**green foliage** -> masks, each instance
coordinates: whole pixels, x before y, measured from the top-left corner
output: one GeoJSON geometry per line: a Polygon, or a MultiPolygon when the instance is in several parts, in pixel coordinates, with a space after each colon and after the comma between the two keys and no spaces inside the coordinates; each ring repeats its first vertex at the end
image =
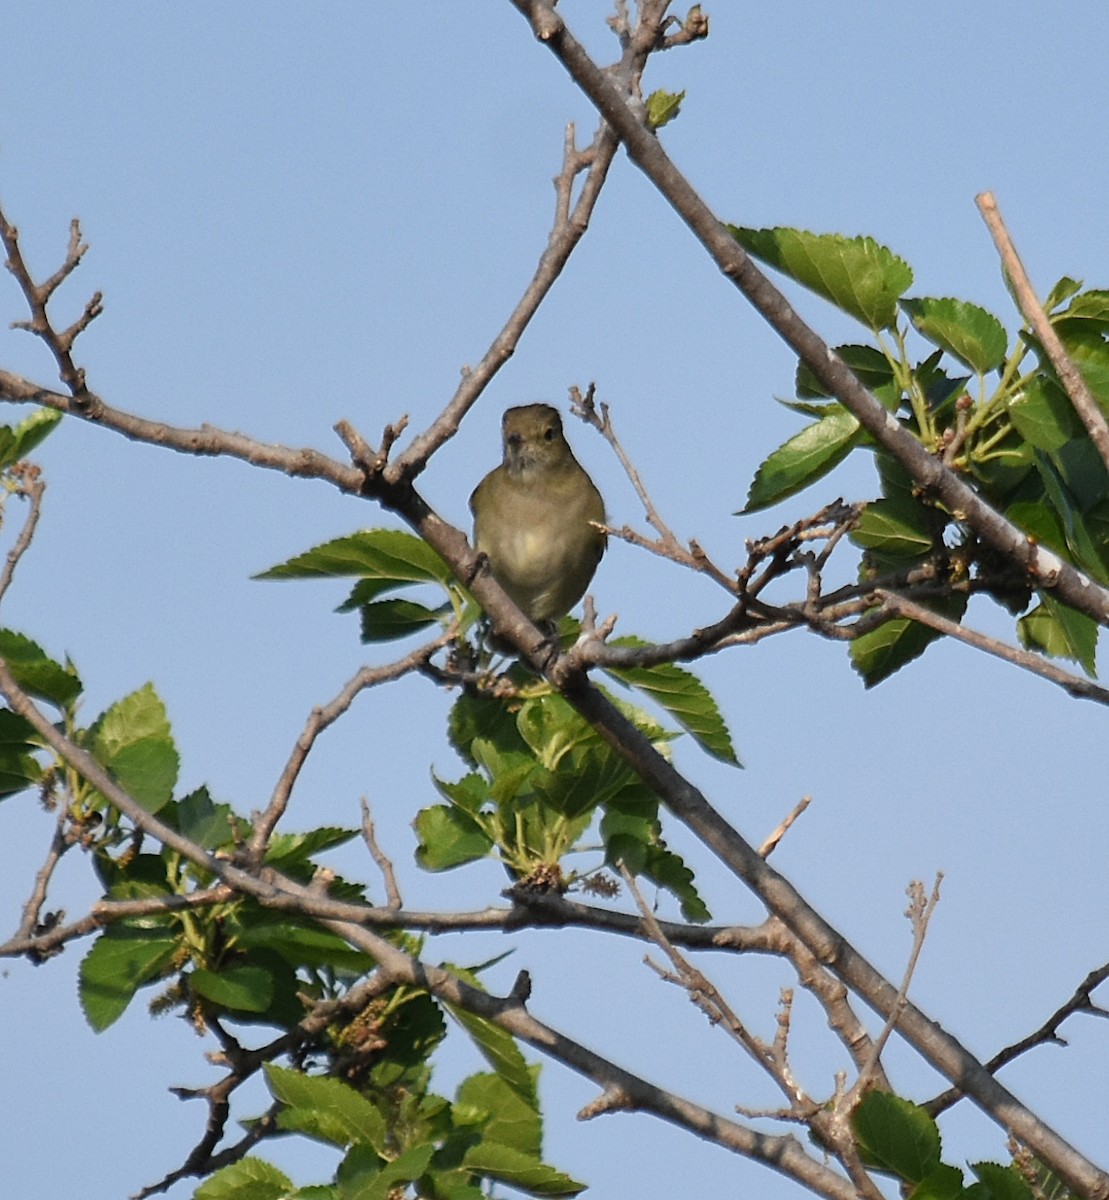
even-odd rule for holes
{"type": "Polygon", "coordinates": [[[864,1096],[851,1115],[852,1125],[861,1159],[871,1168],[899,1179],[909,1200],[1033,1200],[1032,1192],[1015,1166],[984,1162],[970,1166],[978,1182],[967,1185],[960,1169],[941,1161],[942,1145],[938,1126],[924,1108],[886,1092],[871,1091],[864,1096]]]}
{"type": "MultiPolygon", "coordinates": [[[[587,849],[584,839],[598,817],[605,863],[622,864],[673,894],[687,919],[703,921],[710,916],[696,889],[692,872],[663,842],[657,799],[630,767],[561,697],[542,684],[533,684],[511,700],[476,691],[462,695],[453,707],[449,723],[450,740],[462,758],[474,768],[455,782],[432,777],[445,803],[423,809],[416,818],[419,863],[428,870],[446,870],[495,854],[526,887],[559,891],[575,884],[582,875],[563,869],[563,859],[587,849]]],[[[659,700],[667,711],[677,715],[703,745],[725,761],[737,762],[729,737],[710,694],[692,676],[678,668],[620,671],[621,681],[659,700]]],[[[670,734],[642,709],[622,704],[626,716],[664,753],[670,734]]]]}
{"type": "Polygon", "coordinates": [[[678,93],[669,93],[660,89],[650,94],[646,102],[647,121],[650,128],[657,130],[676,118],[680,112],[681,106],[686,94],[684,90],[678,93]]]}
{"type": "Polygon", "coordinates": [[[0,426],[0,471],[6,471],[24,458],[44,440],[59,425],[63,414],[58,410],[44,407],[35,410],[15,426],[0,426]]]}
{"type": "MultiPolygon", "coordinates": [[[[952,298],[905,297],[913,273],[901,259],[871,240],[785,229],[729,229],[748,251],[828,300],[871,330],[875,344],[842,345],[835,352],[873,394],[931,453],[939,454],[1013,524],[1100,583],[1109,585],[1109,475],[1036,340],[1026,329],[1012,339],[997,318],[976,304],[952,298]],[[922,357],[910,347],[914,335],[931,344],[922,357]]],[[[932,598],[924,601],[960,621],[969,593],[990,595],[1017,619],[1017,634],[1025,646],[1046,655],[1070,659],[1093,675],[1098,631],[1093,621],[1040,594],[1034,609],[1029,581],[979,540],[962,519],[923,494],[881,451],[876,453],[882,494],[865,509],[851,540],[862,549],[859,580],[896,588],[915,570],[931,580],[932,598]]],[[[806,366],[798,367],[794,410],[810,421],[765,458],[754,476],[743,512],[756,512],[811,487],[857,449],[875,453],[874,442],[806,366]]],[[[1083,290],[1080,283],[1064,277],[1051,292],[1047,307],[1059,336],[1100,403],[1109,411],[1109,290],[1083,290]]],[[[851,645],[852,662],[869,686],[882,680],[919,655],[939,635],[910,621],[897,619],[861,634],[851,645]]]]}
{"type": "Polygon", "coordinates": [[[790,228],[750,229],[728,225],[728,229],[739,244],[751,254],[834,304],[874,331],[892,327],[897,316],[897,302],[911,284],[913,276],[909,266],[885,247],[867,237],[848,238],[840,235],[816,234],[790,228]]]}
{"type": "Polygon", "coordinates": [[[457,616],[463,633],[477,619],[478,609],[472,598],[460,585],[443,559],[423,540],[405,531],[384,529],[366,530],[321,544],[255,576],[262,580],[318,579],[355,576],[358,580],[338,612],[359,611],[363,643],[375,643],[400,639],[439,623],[444,627],[457,616]],[[434,607],[406,598],[387,594],[417,585],[431,585],[445,595],[445,602],[434,607]]]}

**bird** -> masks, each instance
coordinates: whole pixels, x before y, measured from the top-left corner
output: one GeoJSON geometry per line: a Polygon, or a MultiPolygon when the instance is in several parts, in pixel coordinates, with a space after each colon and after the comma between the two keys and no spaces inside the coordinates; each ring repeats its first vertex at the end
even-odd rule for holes
{"type": "Polygon", "coordinates": [[[507,409],[502,420],[503,461],[483,478],[470,497],[476,549],[485,556],[494,578],[532,622],[549,631],[583,597],[606,548],[606,535],[592,523],[605,523],[605,504],[591,478],[578,462],[566,440],[559,411],[547,404],[537,403],[507,409]]]}

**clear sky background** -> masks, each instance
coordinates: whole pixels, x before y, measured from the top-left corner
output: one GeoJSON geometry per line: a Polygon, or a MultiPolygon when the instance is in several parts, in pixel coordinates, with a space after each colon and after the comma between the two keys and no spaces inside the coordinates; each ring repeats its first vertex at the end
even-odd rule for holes
{"type": "MultiPolygon", "coordinates": [[[[465,365],[479,360],[526,284],[547,237],[566,120],[592,137],[591,109],[506,0],[445,4],[92,5],[44,1],[8,6],[0,87],[0,195],[40,276],[59,265],[73,214],[93,249],[56,306],[70,320],[95,288],[105,292],[105,313],[77,345],[91,386],[112,405],[180,425],[211,424],[343,456],[331,425],[346,417],[373,439],[404,412],[418,430],[441,410],[465,365]]],[[[904,887],[944,870],[943,896],[912,988],[915,1001],[983,1058],[1037,1026],[1107,954],[1103,711],[957,645],[941,645],[877,690],[865,692],[841,647],[798,633],[700,664],[732,727],[746,771],[717,767],[683,742],[676,761],[747,836],[761,840],[804,793],[814,803],[775,855],[776,866],[884,972],[899,979],[910,945],[904,887]]],[[[1109,10],[1103,3],[741,4],[718,0],[709,41],[656,60],[647,84],[689,94],[664,144],[724,220],[875,236],[915,267],[913,294],[971,299],[1017,325],[974,194],[992,188],[1041,294],[1063,273],[1109,287],[1105,65],[1109,10]]],[[[37,453],[49,479],[44,523],[0,619],[75,661],[86,683],[85,718],[151,679],[170,709],[186,790],[202,783],[241,811],[263,803],[312,705],[328,700],[364,661],[393,657],[358,645],[356,618],[332,614],[344,585],[252,583],[250,575],[325,539],[390,520],[366,504],[233,462],[186,459],[71,420],[37,453]]],[[[794,363],[624,156],[618,157],[589,233],[513,358],[420,483],[443,517],[468,526],[467,495],[496,459],[502,409],[541,398],[565,407],[567,387],[595,382],[667,521],[729,567],[744,560],[744,543],[835,498],[875,494],[868,463],[848,464],[811,494],[753,518],[734,518],[760,459],[801,425],[773,399],[791,394],[794,363]]],[[[211,1080],[202,1043],[176,1018],[149,1019],[142,996],[107,1034],[91,1034],[76,1002],[77,944],[45,967],[7,962],[0,977],[0,1194],[38,1200],[71,1193],[121,1198],[178,1165],[201,1134],[205,1112],[166,1091],[211,1080]]],[[[551,932],[511,938],[518,950],[488,981],[503,990],[522,966],[535,976],[532,1012],[648,1077],[721,1110],[778,1103],[753,1066],[641,963],[642,946],[551,932]]],[[[369,797],[410,907],[471,908],[496,900],[504,874],[490,866],[431,878],[413,867],[411,817],[434,798],[427,772],[461,773],[441,731],[450,697],[414,680],[364,698],[318,746],[295,797],[289,827],[356,822],[359,795],[369,797]]],[[[548,1158],[607,1197],[746,1193],[799,1197],[793,1184],[643,1116],[572,1120],[596,1089],[551,1063],[543,1068],[548,1158]]],[[[1109,1032],[1090,1018],[1071,1018],[1068,1048],[1040,1048],[1004,1071],[1004,1081],[1089,1155],[1109,1158],[1109,1032]]],[[[723,613],[720,594],[672,566],[616,543],[592,589],[624,633],[669,640],[723,613]]],[[[52,823],[25,795],[5,802],[0,847],[0,915],[14,929],[52,823]]],[[[784,969],[723,958],[705,963],[751,1026],[769,1037],[784,969]]],[[[643,524],[639,503],[600,438],[570,420],[568,436],[605,495],[614,523],[643,524]]],[[[819,1014],[799,1000],[795,1065],[814,1094],[829,1093],[839,1061],[819,1014]]],[[[692,859],[717,921],[757,921],[761,910],[675,827],[671,843],[692,859]]],[[[943,1121],[948,1161],[1003,1157],[1003,1134],[964,1104],[943,1121]]],[[[1,332],[0,365],[51,385],[52,360],[26,333],[1,332]]],[[[560,11],[600,57],[615,57],[599,0],[563,0],[560,11]]],[[[332,1160],[300,1142],[264,1148],[302,1183],[325,1179],[332,1160]]],[[[888,1064],[902,1093],[926,1099],[942,1085],[894,1042],[888,1064]]],[[[493,935],[432,941],[429,956],[479,963],[510,945],[493,935]]],[[[76,859],[59,875],[50,906],[84,912],[95,893],[76,859]]],[[[832,342],[857,332],[809,295],[797,304],[832,342]]],[[[442,1056],[441,1089],[482,1064],[462,1040],[442,1056]]],[[[355,845],[335,859],[346,875],[375,880],[372,865],[355,845]]],[[[26,315],[13,280],[0,278],[2,324],[26,315]]],[[[968,622],[1001,633],[1007,623],[975,603],[968,622]]]]}

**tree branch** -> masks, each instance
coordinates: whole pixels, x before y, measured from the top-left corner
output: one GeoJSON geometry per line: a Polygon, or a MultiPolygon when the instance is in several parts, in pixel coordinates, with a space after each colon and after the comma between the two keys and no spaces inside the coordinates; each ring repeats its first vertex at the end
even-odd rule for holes
{"type": "Polygon", "coordinates": [[[1048,316],[1041,305],[1010,235],[1003,221],[993,194],[987,191],[976,196],[976,204],[991,234],[1022,314],[1046,353],[1064,390],[1107,469],[1109,471],[1109,426],[1099,404],[1055,330],[1048,316]]]}

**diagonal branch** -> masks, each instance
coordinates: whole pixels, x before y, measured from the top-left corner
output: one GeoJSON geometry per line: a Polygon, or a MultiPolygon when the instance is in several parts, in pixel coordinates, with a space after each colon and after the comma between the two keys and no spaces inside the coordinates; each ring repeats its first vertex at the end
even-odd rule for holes
{"type": "Polygon", "coordinates": [[[720,269],[812,371],[819,381],[854,415],[880,446],[893,455],[919,484],[955,512],[986,541],[1023,568],[1038,586],[1050,588],[1066,603],[1103,624],[1109,624],[1109,591],[1044,547],[1030,541],[1025,533],[995,511],[959,476],[933,455],[878,402],[753,262],[665,152],[656,134],[648,127],[604,71],[595,64],[548,0],[509,0],[530,24],[537,38],[549,48],[619,136],[630,157],[693,232],[720,269]]]}
{"type": "Polygon", "coordinates": [[[1022,314],[1046,353],[1067,396],[1086,429],[1105,466],[1109,471],[1109,425],[1094,395],[1065,347],[1040,303],[991,192],[983,192],[976,197],[976,204],[991,234],[1022,314]]]}

